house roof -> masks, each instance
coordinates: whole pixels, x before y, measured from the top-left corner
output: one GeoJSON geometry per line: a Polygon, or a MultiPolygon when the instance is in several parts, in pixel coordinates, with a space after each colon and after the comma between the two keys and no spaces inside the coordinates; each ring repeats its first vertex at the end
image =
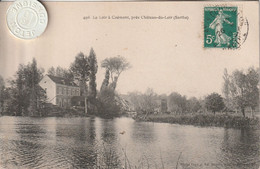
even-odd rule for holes
{"type": "Polygon", "coordinates": [[[72,81],[68,79],[60,77],[49,75],[47,75],[54,83],[59,84],[70,86],[73,86],[78,87],[78,85],[72,81]]]}

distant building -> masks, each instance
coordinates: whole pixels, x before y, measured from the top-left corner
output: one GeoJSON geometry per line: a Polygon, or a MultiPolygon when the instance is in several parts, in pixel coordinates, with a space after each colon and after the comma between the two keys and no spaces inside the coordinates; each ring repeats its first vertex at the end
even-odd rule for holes
{"type": "Polygon", "coordinates": [[[167,104],[167,99],[161,99],[161,107],[160,105],[161,111],[160,109],[161,113],[166,113],[168,109],[167,104]]]}
{"type": "Polygon", "coordinates": [[[58,106],[61,107],[70,107],[72,104],[71,100],[72,102],[73,97],[80,97],[80,90],[79,86],[72,81],[69,80],[64,78],[48,75],[47,75],[43,77],[39,84],[45,91],[47,96],[47,100],[48,102],[58,106]]]}

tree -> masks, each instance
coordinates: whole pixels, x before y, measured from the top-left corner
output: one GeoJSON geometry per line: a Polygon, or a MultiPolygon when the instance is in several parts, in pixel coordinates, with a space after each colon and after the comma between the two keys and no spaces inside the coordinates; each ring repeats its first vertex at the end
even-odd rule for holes
{"type": "Polygon", "coordinates": [[[259,73],[258,75],[259,70],[257,70],[252,67],[248,69],[246,77],[247,90],[246,95],[248,105],[251,109],[251,114],[259,104],[259,73]]]}
{"type": "Polygon", "coordinates": [[[105,88],[99,93],[98,98],[99,103],[98,105],[98,109],[99,115],[109,117],[117,116],[121,110],[121,109],[120,105],[117,104],[116,99],[117,95],[113,89],[109,88],[105,88]]]}
{"type": "Polygon", "coordinates": [[[96,85],[97,87],[96,80],[96,75],[98,68],[97,62],[96,55],[93,49],[94,48],[91,48],[90,53],[88,59],[89,59],[90,71],[89,80],[90,78],[89,83],[89,94],[90,98],[96,98],[97,92],[96,85]]]}
{"type": "Polygon", "coordinates": [[[154,89],[148,88],[145,93],[141,94],[143,93],[137,92],[133,92],[128,94],[129,96],[130,101],[133,106],[135,111],[139,113],[147,115],[151,113],[154,113],[160,106],[158,101],[157,103],[158,98],[158,95],[152,90],[154,89]]]}
{"type": "Polygon", "coordinates": [[[29,70],[28,71],[27,77],[28,81],[27,82],[27,88],[28,86],[31,90],[30,91],[30,98],[29,111],[33,116],[33,113],[37,110],[38,104],[38,100],[37,96],[41,95],[40,94],[40,88],[38,88],[38,84],[42,78],[42,72],[39,71],[37,67],[37,63],[35,59],[36,58],[34,58],[31,65],[28,65],[29,70]]]}
{"type": "Polygon", "coordinates": [[[121,56],[116,56],[118,57],[114,57],[108,58],[102,61],[101,64],[102,67],[109,71],[111,80],[112,80],[111,84],[111,88],[115,90],[117,83],[119,77],[122,72],[130,68],[131,67],[129,62],[123,57],[121,56]]]}
{"type": "Polygon", "coordinates": [[[225,106],[224,103],[223,98],[217,93],[213,93],[209,95],[205,98],[205,103],[207,110],[209,110],[213,112],[215,115],[215,111],[216,112],[223,110],[225,106]]]}
{"type": "Polygon", "coordinates": [[[159,106],[157,102],[156,103],[157,95],[154,91],[153,89],[149,88],[148,88],[144,94],[143,93],[141,105],[142,109],[142,111],[146,112],[146,114],[154,113],[159,106]]]}
{"type": "Polygon", "coordinates": [[[75,58],[74,62],[71,65],[70,69],[73,73],[75,79],[79,81],[82,86],[83,90],[83,95],[85,98],[85,112],[87,115],[87,102],[88,90],[88,86],[87,82],[89,81],[90,69],[90,65],[88,59],[87,55],[86,57],[81,51],[75,58]]]}
{"type": "Polygon", "coordinates": [[[64,78],[69,80],[72,81],[74,80],[74,77],[72,71],[65,68],[63,68],[59,66],[55,69],[54,67],[49,68],[47,74],[50,75],[64,78]]]}
{"type": "Polygon", "coordinates": [[[179,93],[174,92],[172,93],[168,96],[168,105],[169,109],[171,112],[184,113],[187,109],[187,101],[186,97],[179,94],[179,93]]]}
{"type": "Polygon", "coordinates": [[[48,69],[47,74],[49,75],[56,76],[56,70],[52,65],[52,67],[48,69]]]}
{"type": "Polygon", "coordinates": [[[131,92],[129,93],[128,94],[129,100],[130,102],[133,107],[134,111],[139,112],[142,110],[142,105],[141,107],[142,103],[141,105],[142,99],[142,93],[138,92],[131,92]]]}
{"type": "Polygon", "coordinates": [[[101,91],[108,87],[109,83],[110,73],[108,69],[107,68],[105,75],[105,77],[102,83],[100,90],[101,91]]]}
{"type": "Polygon", "coordinates": [[[20,65],[18,70],[15,75],[15,79],[10,81],[11,86],[9,90],[10,95],[10,99],[8,102],[10,105],[7,106],[9,111],[15,112],[16,115],[28,115],[33,116],[37,114],[35,113],[41,113],[42,104],[46,101],[46,95],[44,91],[38,84],[41,79],[43,76],[43,69],[41,69],[37,67],[37,63],[35,59],[33,59],[32,63],[28,63],[27,65],[20,65]]]}
{"type": "Polygon", "coordinates": [[[229,111],[235,109],[235,107],[232,101],[231,93],[230,92],[231,78],[229,74],[228,73],[227,69],[225,67],[224,72],[223,78],[224,82],[222,88],[222,92],[224,95],[224,102],[226,107],[226,111],[229,111]]]}
{"type": "Polygon", "coordinates": [[[3,79],[1,75],[0,76],[0,115],[3,111],[4,99],[5,85],[4,79],[3,79]]]}
{"type": "Polygon", "coordinates": [[[259,75],[257,70],[252,67],[248,69],[246,73],[243,72],[243,70],[237,70],[233,71],[232,75],[229,75],[229,81],[228,85],[225,80],[223,88],[225,93],[225,99],[227,99],[227,97],[231,100],[233,107],[239,109],[242,113],[242,114],[245,118],[245,111],[246,107],[250,107],[252,112],[254,110],[257,105],[259,105],[259,75]]]}
{"type": "Polygon", "coordinates": [[[195,97],[193,97],[187,100],[187,105],[186,106],[188,110],[188,111],[193,113],[194,112],[198,112],[202,107],[202,105],[201,105],[199,100],[195,97]]]}

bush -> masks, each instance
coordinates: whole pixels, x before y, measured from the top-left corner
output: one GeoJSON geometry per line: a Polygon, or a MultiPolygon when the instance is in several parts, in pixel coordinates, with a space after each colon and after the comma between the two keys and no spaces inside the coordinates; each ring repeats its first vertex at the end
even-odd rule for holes
{"type": "Polygon", "coordinates": [[[171,115],[165,114],[161,114],[163,115],[150,115],[145,118],[139,117],[137,117],[137,120],[148,121],[153,122],[157,122],[172,123],[189,125],[202,126],[214,126],[218,127],[237,128],[258,128],[260,127],[259,118],[251,118],[238,116],[222,114],[215,114],[217,115],[209,114],[193,114],[175,115],[169,114],[171,115]]]}
{"type": "Polygon", "coordinates": [[[116,99],[116,94],[114,90],[108,87],[104,89],[98,94],[97,104],[98,114],[99,115],[105,117],[111,117],[118,116],[121,110],[120,106],[117,104],[116,99]]]}

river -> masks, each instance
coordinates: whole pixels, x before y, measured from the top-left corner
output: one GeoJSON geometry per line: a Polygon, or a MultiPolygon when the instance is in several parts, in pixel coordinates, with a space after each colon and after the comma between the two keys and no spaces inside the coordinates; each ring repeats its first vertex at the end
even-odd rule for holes
{"type": "Polygon", "coordinates": [[[11,117],[4,116],[0,118],[0,168],[53,168],[57,169],[62,168],[122,168],[127,166],[127,168],[161,168],[170,169],[174,168],[201,169],[233,168],[237,169],[241,168],[258,169],[259,167],[260,155],[259,130],[249,130],[229,129],[213,127],[198,127],[172,124],[143,122],[137,122],[129,118],[104,119],[95,117],[63,118],[49,117],[47,118],[11,117]]]}

